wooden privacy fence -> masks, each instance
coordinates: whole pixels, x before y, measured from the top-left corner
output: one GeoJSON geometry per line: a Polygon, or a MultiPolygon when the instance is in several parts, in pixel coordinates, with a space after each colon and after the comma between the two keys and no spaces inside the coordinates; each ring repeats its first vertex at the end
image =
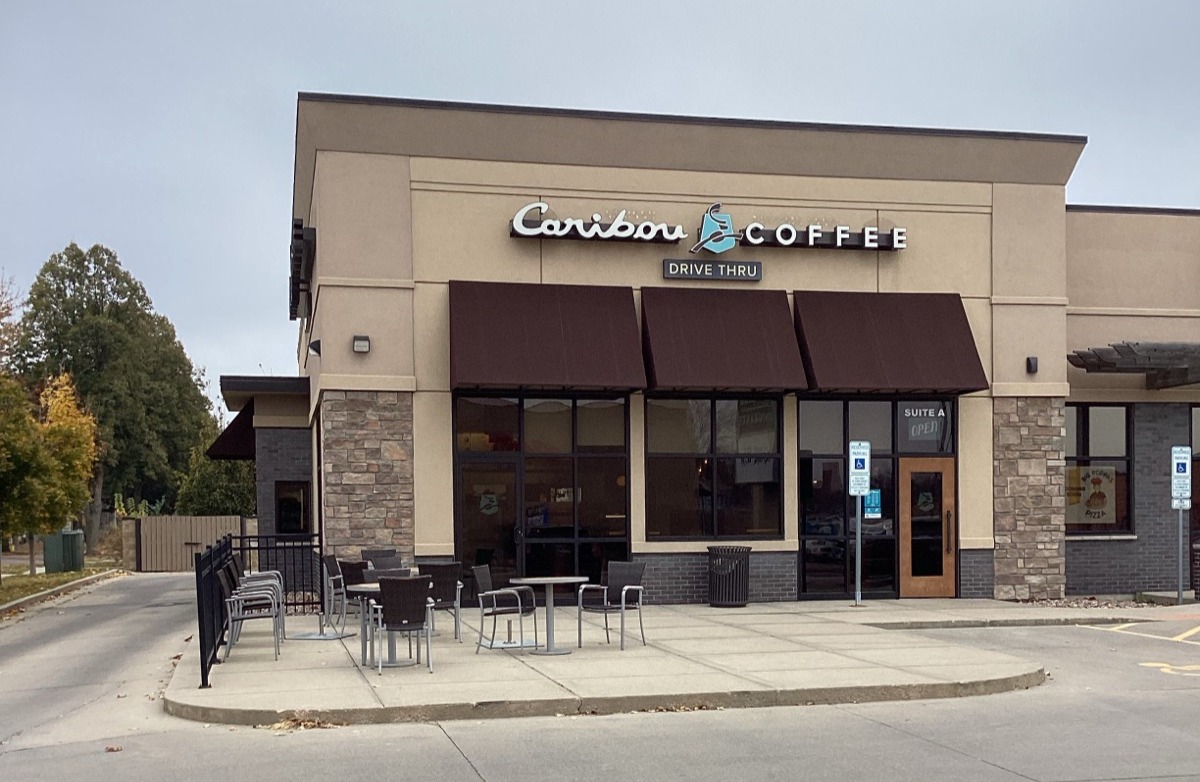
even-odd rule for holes
{"type": "Polygon", "coordinates": [[[195,568],[195,556],[227,535],[239,536],[247,534],[247,520],[240,516],[150,516],[134,520],[136,546],[135,569],[140,572],[192,572],[195,568]]]}

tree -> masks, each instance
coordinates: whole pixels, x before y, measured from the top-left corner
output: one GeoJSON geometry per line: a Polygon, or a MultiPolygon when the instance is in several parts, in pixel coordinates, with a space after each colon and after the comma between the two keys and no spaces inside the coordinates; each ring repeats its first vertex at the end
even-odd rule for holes
{"type": "Polygon", "coordinates": [[[0,510],[0,521],[5,529],[27,533],[30,540],[30,573],[34,572],[34,535],[56,531],[77,516],[88,502],[89,486],[96,457],[96,423],[82,408],[71,379],[64,374],[49,381],[40,398],[40,420],[34,421],[27,398],[15,382],[5,377],[0,393],[6,402],[4,420],[9,423],[3,433],[7,453],[19,455],[12,463],[24,465],[24,469],[12,472],[3,493],[4,503],[0,510]]]}
{"type": "Polygon", "coordinates": [[[44,468],[45,455],[38,434],[37,422],[32,413],[32,406],[24,389],[18,381],[0,373],[0,535],[6,538],[14,533],[20,525],[22,509],[25,502],[26,485],[31,475],[44,468]]]}
{"type": "Polygon", "coordinates": [[[187,473],[181,482],[176,503],[176,511],[181,514],[200,515],[233,515],[256,516],[256,492],[254,463],[250,461],[210,459],[204,452],[219,433],[219,425],[212,418],[203,431],[200,440],[192,449],[187,473]]]}
{"type": "Polygon", "coordinates": [[[86,406],[98,423],[100,451],[94,472],[85,533],[90,546],[98,536],[101,510],[117,492],[134,499],[166,500],[169,508],[198,432],[209,417],[209,404],[201,389],[200,379],[167,319],[154,311],[144,287],[121,265],[115,253],[98,244],[85,251],[73,243],[46,261],[30,288],[27,305],[19,322],[12,364],[27,383],[37,385],[53,375],[71,373],[86,406]]]}
{"type": "Polygon", "coordinates": [[[16,324],[13,318],[20,303],[18,294],[12,278],[6,277],[0,268],[0,367],[6,364],[14,343],[16,334],[16,324]]]}

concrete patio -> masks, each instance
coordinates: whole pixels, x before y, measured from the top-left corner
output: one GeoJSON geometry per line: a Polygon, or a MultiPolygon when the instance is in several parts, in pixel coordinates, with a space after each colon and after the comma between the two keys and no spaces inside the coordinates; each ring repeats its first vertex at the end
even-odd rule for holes
{"type": "MultiPolygon", "coordinates": [[[[721,609],[700,605],[649,606],[645,609],[646,647],[637,636],[636,618],[629,629],[625,651],[619,650],[617,634],[606,645],[601,616],[584,616],[584,648],[577,649],[575,607],[556,608],[556,644],[574,650],[569,656],[539,656],[524,650],[475,650],[479,611],[463,609],[463,643],[454,642],[449,615],[441,613],[433,646],[434,674],[421,668],[384,669],[382,676],[359,666],[360,640],[287,640],[278,663],[272,659],[269,630],[250,622],[226,663],[213,667],[210,689],[200,689],[199,659],[194,640],[181,660],[164,698],[167,713],[199,721],[238,724],[265,724],[294,716],[345,724],[698,708],[722,708],[950,697],[994,693],[1039,685],[1046,677],[1039,662],[924,637],[913,630],[942,627],[1117,623],[1200,615],[1198,606],[1121,609],[1048,608],[987,600],[876,600],[858,609],[843,601],[752,604],[746,608],[721,609]]],[[[290,636],[315,629],[316,617],[289,617],[290,636]]],[[[539,630],[544,634],[544,610],[539,609],[539,630]]],[[[407,655],[406,642],[398,640],[399,655],[407,655]]]]}

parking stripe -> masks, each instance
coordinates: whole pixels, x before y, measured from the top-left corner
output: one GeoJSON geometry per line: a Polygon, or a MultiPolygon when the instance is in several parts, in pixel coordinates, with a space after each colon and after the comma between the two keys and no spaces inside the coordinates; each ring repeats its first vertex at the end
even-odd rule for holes
{"type": "Polygon", "coordinates": [[[1187,644],[1200,646],[1200,641],[1187,640],[1183,638],[1174,638],[1144,633],[1121,629],[1122,625],[1114,626],[1080,625],[1076,625],[1076,627],[1087,628],[1107,632],[1113,632],[1140,637],[1168,641],[1172,641],[1187,644]]]}
{"type": "Polygon", "coordinates": [[[1197,626],[1183,633],[1172,638],[1171,640],[1176,641],[1182,641],[1200,632],[1200,626],[1197,626]]]}

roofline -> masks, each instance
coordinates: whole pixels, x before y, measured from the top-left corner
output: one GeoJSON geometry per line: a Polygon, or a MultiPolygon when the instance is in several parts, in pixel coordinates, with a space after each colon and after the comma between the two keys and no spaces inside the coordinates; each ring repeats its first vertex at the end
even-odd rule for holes
{"type": "Polygon", "coordinates": [[[1066,211],[1071,212],[1119,214],[1156,215],[1181,216],[1200,216],[1200,208],[1156,207],[1109,205],[1067,204],[1066,211]]]}
{"type": "Polygon", "coordinates": [[[849,132],[1029,141],[1045,141],[1086,144],[1089,138],[1085,135],[1059,134],[1018,131],[1001,131],[949,128],[850,124],[728,118],[693,115],[678,115],[581,109],[575,109],[403,98],[331,93],[298,92],[298,101],[338,103],[535,116],[543,116],[742,128],[766,128],[770,129],[849,132]]]}
{"type": "Polygon", "coordinates": [[[238,411],[257,396],[302,396],[306,398],[310,395],[310,378],[306,376],[266,376],[222,375],[219,380],[221,395],[230,411],[238,411]]]}

